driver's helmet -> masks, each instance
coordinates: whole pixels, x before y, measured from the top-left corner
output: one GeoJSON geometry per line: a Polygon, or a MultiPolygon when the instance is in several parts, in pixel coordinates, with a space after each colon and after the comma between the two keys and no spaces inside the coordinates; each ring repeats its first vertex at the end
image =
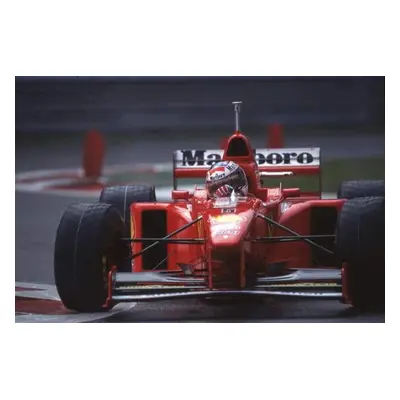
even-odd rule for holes
{"type": "Polygon", "coordinates": [[[239,195],[243,196],[247,196],[248,192],[248,182],[244,171],[237,163],[230,161],[219,161],[212,166],[207,173],[206,178],[206,190],[209,198],[230,196],[234,192],[239,195]]]}

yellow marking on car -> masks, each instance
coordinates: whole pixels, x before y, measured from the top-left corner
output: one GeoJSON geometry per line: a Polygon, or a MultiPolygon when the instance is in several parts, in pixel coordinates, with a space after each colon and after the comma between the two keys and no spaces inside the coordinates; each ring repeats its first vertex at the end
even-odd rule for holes
{"type": "Polygon", "coordinates": [[[223,223],[227,223],[240,221],[242,219],[241,217],[237,215],[227,214],[223,214],[211,218],[213,222],[223,223]]]}
{"type": "Polygon", "coordinates": [[[130,220],[130,224],[131,238],[134,239],[135,237],[135,221],[133,216],[131,216],[130,220]]]}
{"type": "Polygon", "coordinates": [[[174,289],[178,288],[181,289],[185,287],[185,285],[133,285],[131,286],[124,286],[124,288],[131,289],[169,289],[173,288],[174,289]]]}
{"type": "Polygon", "coordinates": [[[339,287],[342,285],[335,283],[319,283],[305,282],[303,283],[286,283],[270,284],[266,284],[266,286],[271,287],[305,287],[309,286],[314,287],[339,287]]]}

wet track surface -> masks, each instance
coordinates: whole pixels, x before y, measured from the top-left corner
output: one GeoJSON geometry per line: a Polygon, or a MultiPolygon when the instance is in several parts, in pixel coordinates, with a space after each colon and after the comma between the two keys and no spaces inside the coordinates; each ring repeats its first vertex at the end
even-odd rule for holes
{"type": "MultiPolygon", "coordinates": [[[[126,312],[107,319],[108,322],[293,322],[384,322],[384,315],[380,313],[374,313],[366,315],[356,314],[352,309],[335,301],[276,301],[267,299],[260,304],[207,304],[198,300],[168,301],[137,304],[132,311],[126,312]]],[[[24,193],[16,192],[16,281],[54,284],[53,271],[53,247],[57,226],[61,216],[68,204],[77,201],[93,201],[92,199],[65,197],[35,193],[24,193]]],[[[60,157],[42,147],[34,149],[17,149],[16,171],[26,171],[32,169],[39,169],[79,166],[80,156],[80,150],[78,146],[67,150],[63,148],[60,157]]],[[[124,157],[119,157],[116,149],[111,149],[108,158],[113,163],[129,162],[126,155],[129,153],[125,147],[124,157]]],[[[138,152],[133,150],[131,154],[138,152]]]]}
{"type": "Polygon", "coordinates": [[[357,314],[350,308],[334,301],[276,301],[269,299],[257,304],[207,304],[197,300],[182,302],[166,302],[142,304],[138,305],[130,311],[108,318],[107,322],[181,322],[225,322],[280,323],[310,323],[331,322],[344,323],[349,322],[353,323],[364,322],[384,322],[384,316],[378,313],[362,314],[357,314]]]}

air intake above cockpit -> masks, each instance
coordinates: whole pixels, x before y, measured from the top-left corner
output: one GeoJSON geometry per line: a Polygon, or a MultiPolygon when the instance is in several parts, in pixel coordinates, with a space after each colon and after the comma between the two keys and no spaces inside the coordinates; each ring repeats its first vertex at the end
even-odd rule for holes
{"type": "Polygon", "coordinates": [[[249,156],[249,149],[246,141],[241,137],[236,137],[238,138],[232,137],[229,142],[226,153],[226,156],[231,157],[249,156]]]}

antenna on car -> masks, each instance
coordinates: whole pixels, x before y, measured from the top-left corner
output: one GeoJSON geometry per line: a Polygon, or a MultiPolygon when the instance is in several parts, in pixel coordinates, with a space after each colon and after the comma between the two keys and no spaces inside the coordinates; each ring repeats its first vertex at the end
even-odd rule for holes
{"type": "Polygon", "coordinates": [[[232,103],[234,107],[235,115],[235,126],[236,132],[239,132],[240,130],[239,116],[241,108],[242,101],[236,101],[232,103]]]}

